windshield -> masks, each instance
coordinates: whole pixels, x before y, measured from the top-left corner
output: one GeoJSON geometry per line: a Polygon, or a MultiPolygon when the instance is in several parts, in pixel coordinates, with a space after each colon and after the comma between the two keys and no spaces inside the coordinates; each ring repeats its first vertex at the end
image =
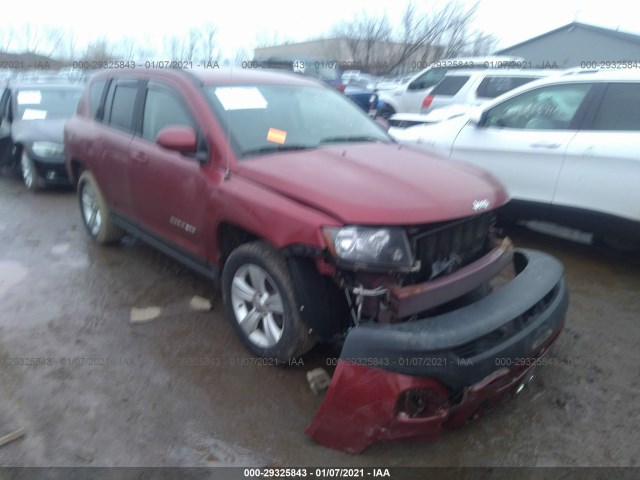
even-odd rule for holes
{"type": "Polygon", "coordinates": [[[83,91],[82,88],[35,88],[31,88],[20,89],[16,95],[17,114],[16,119],[27,120],[62,119],[69,118],[74,114],[83,91]]]}
{"type": "Polygon", "coordinates": [[[358,107],[342,94],[330,88],[311,86],[267,85],[244,85],[240,86],[212,86],[205,89],[214,111],[225,128],[228,128],[232,143],[240,157],[264,154],[277,151],[307,149],[329,144],[363,142],[393,142],[390,136],[358,107]]]}

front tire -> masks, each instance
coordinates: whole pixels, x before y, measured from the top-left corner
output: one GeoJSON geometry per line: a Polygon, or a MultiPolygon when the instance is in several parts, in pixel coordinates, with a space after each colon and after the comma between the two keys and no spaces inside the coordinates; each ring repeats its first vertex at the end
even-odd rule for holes
{"type": "Polygon", "coordinates": [[[90,236],[97,242],[101,244],[109,244],[118,242],[124,235],[124,231],[114,223],[110,216],[109,209],[94,177],[90,171],[84,171],[79,179],[77,191],[83,222],[90,236]]]}
{"type": "Polygon", "coordinates": [[[24,150],[21,154],[20,165],[20,170],[23,182],[27,189],[34,192],[42,188],[43,184],[42,180],[38,176],[36,168],[34,162],[28,155],[24,150]]]}
{"type": "Polygon", "coordinates": [[[301,316],[292,281],[286,262],[277,250],[261,240],[242,245],[232,252],[225,264],[222,277],[222,293],[226,311],[240,337],[249,350],[257,356],[273,360],[277,363],[286,363],[302,355],[312,348],[315,342],[301,316]]]}

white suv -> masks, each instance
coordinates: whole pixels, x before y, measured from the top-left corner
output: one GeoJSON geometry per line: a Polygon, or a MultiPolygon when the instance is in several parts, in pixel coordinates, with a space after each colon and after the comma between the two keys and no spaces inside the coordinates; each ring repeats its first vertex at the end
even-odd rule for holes
{"type": "Polygon", "coordinates": [[[518,57],[500,56],[473,57],[439,60],[430,64],[428,67],[411,77],[409,81],[395,89],[380,94],[380,98],[384,103],[379,110],[379,116],[387,118],[396,113],[420,113],[424,98],[429,92],[445,75],[448,71],[456,69],[480,69],[502,67],[512,65],[517,67],[523,63],[523,59],[518,57]]]}
{"type": "Polygon", "coordinates": [[[610,71],[548,77],[517,88],[476,109],[471,113],[436,124],[415,126],[395,133],[397,139],[446,156],[471,162],[491,172],[505,184],[513,199],[505,214],[518,219],[539,219],[563,224],[605,237],[640,243],[640,71],[610,71]]]}
{"type": "Polygon", "coordinates": [[[461,115],[468,111],[470,107],[484,104],[497,97],[522,85],[541,78],[559,73],[559,70],[505,69],[493,69],[461,70],[455,70],[447,72],[443,79],[423,98],[421,113],[417,114],[405,113],[395,114],[389,118],[389,123],[392,128],[406,128],[424,123],[433,123],[445,120],[454,116],[461,115]]]}

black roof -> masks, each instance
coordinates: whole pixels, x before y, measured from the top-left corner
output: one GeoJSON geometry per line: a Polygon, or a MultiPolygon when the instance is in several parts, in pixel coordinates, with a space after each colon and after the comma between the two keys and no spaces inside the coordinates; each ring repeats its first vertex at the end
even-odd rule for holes
{"type": "Polygon", "coordinates": [[[573,27],[582,28],[594,32],[610,36],[623,41],[634,43],[640,45],[640,35],[624,32],[582,23],[578,22],[572,22],[568,24],[540,35],[503,49],[496,52],[496,54],[500,54],[505,53],[514,48],[522,46],[529,43],[564,30],[567,30],[573,27]]]}

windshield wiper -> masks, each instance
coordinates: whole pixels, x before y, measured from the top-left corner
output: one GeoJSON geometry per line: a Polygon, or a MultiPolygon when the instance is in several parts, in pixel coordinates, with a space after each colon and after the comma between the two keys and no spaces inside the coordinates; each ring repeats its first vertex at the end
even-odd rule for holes
{"type": "Polygon", "coordinates": [[[311,145],[291,144],[289,145],[269,145],[261,147],[245,150],[241,152],[241,155],[244,156],[253,154],[268,153],[284,151],[304,150],[309,149],[316,148],[316,145],[311,145]]]}
{"type": "Polygon", "coordinates": [[[371,136],[336,136],[334,137],[327,137],[320,140],[320,144],[332,143],[351,142],[366,142],[371,141],[378,142],[382,142],[382,140],[378,138],[371,136]]]}

